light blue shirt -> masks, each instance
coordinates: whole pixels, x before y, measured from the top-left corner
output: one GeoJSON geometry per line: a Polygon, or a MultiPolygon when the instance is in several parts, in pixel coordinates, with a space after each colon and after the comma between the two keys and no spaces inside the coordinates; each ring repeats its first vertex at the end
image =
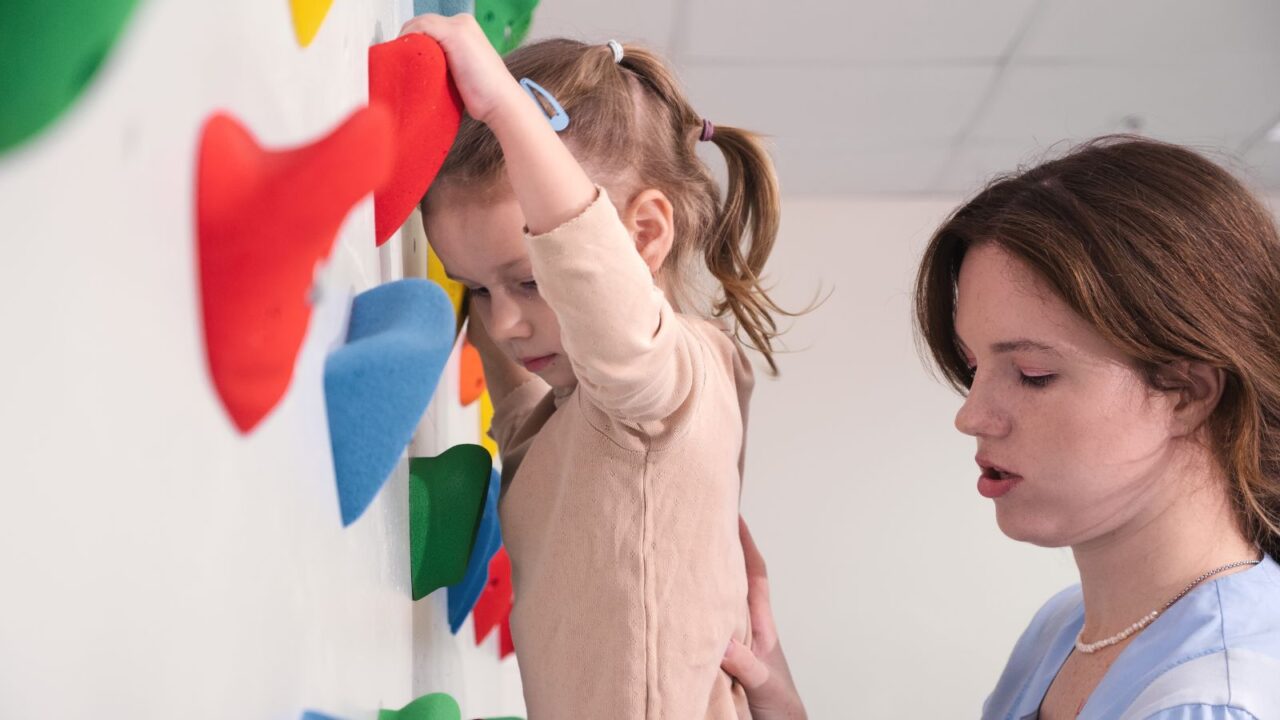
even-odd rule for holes
{"type": "MultiPolygon", "coordinates": [[[[1261,563],[1246,570],[1202,584],[1162,614],[1124,648],[1085,704],[1079,720],[1280,720],[1280,566],[1268,556],[1261,563]]],[[[1059,593],[1041,608],[1015,646],[1000,680],[983,707],[983,720],[1024,720],[1036,718],[1043,698],[1072,649],[1085,617],[1081,591],[1078,585],[1059,593]]]]}

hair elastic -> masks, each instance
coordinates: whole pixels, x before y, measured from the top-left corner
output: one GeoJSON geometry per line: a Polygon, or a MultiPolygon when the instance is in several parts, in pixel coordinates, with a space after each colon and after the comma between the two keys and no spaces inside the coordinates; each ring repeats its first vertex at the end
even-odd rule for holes
{"type": "Polygon", "coordinates": [[[607,44],[613,54],[615,64],[620,64],[624,57],[624,50],[621,44],[611,38],[607,44]]]}
{"type": "Polygon", "coordinates": [[[566,129],[569,123],[569,117],[563,108],[553,95],[533,81],[527,78],[522,78],[518,82],[546,115],[547,107],[542,104],[544,100],[554,113],[547,118],[553,129],[558,133],[566,129]]]}
{"type": "Polygon", "coordinates": [[[715,130],[715,125],[708,119],[704,118],[702,129],[699,140],[704,142],[713,140],[715,130]]]}

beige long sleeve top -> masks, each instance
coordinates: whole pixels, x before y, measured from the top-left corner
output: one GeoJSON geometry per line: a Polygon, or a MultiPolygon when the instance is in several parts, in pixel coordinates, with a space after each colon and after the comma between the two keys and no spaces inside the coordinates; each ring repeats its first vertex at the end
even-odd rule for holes
{"type": "Polygon", "coordinates": [[[730,637],[750,643],[744,563],[737,526],[748,399],[754,381],[738,344],[720,327],[676,313],[655,284],[605,191],[582,215],[547,234],[528,238],[534,273],[542,295],[559,317],[563,347],[579,381],[573,391],[554,393],[540,379],[527,382],[498,403],[492,427],[503,461],[503,488],[499,508],[502,530],[512,563],[515,603],[510,622],[530,720],[750,718],[744,692],[719,666],[730,637]]]}

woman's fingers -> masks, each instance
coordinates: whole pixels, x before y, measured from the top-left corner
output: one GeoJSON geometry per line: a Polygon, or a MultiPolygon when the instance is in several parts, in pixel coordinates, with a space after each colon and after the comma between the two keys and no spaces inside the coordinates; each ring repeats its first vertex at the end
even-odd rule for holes
{"type": "Polygon", "coordinates": [[[802,720],[807,717],[802,702],[796,689],[779,642],[770,603],[767,571],[764,560],[744,520],[740,515],[739,532],[744,554],[748,585],[748,603],[752,629],[752,646],[748,648],[735,640],[731,641],[720,666],[739,681],[746,691],[753,717],[763,720],[802,720]]]}
{"type": "Polygon", "coordinates": [[[755,542],[744,518],[740,514],[739,521],[739,528],[740,540],[743,548],[748,578],[767,578],[767,569],[764,559],[755,542]]]}
{"type": "Polygon", "coordinates": [[[774,623],[765,561],[752,536],[744,518],[740,517],[740,537],[745,559],[748,588],[748,608],[752,626],[753,645],[761,650],[767,656],[777,644],[777,633],[774,623]]]}
{"type": "Polygon", "coordinates": [[[734,677],[749,691],[759,688],[769,679],[770,670],[751,650],[736,640],[732,640],[724,657],[721,664],[722,669],[734,677]]]}

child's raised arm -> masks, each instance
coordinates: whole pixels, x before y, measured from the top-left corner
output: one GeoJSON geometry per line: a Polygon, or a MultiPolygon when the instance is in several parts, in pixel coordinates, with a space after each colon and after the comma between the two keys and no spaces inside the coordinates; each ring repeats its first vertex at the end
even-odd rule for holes
{"type": "MultiPolygon", "coordinates": [[[[443,17],[427,15],[407,23],[403,32],[423,32],[435,38],[445,51],[450,70],[469,115],[488,126],[502,148],[506,172],[525,221],[539,294],[551,306],[559,321],[563,346],[581,386],[608,414],[631,425],[663,419],[683,403],[693,384],[695,358],[669,304],[654,284],[651,272],[617,213],[552,128],[540,106],[525,93],[470,16],[443,17]]],[[[662,225],[671,228],[670,204],[664,197],[659,204],[667,210],[662,225]]]]}

